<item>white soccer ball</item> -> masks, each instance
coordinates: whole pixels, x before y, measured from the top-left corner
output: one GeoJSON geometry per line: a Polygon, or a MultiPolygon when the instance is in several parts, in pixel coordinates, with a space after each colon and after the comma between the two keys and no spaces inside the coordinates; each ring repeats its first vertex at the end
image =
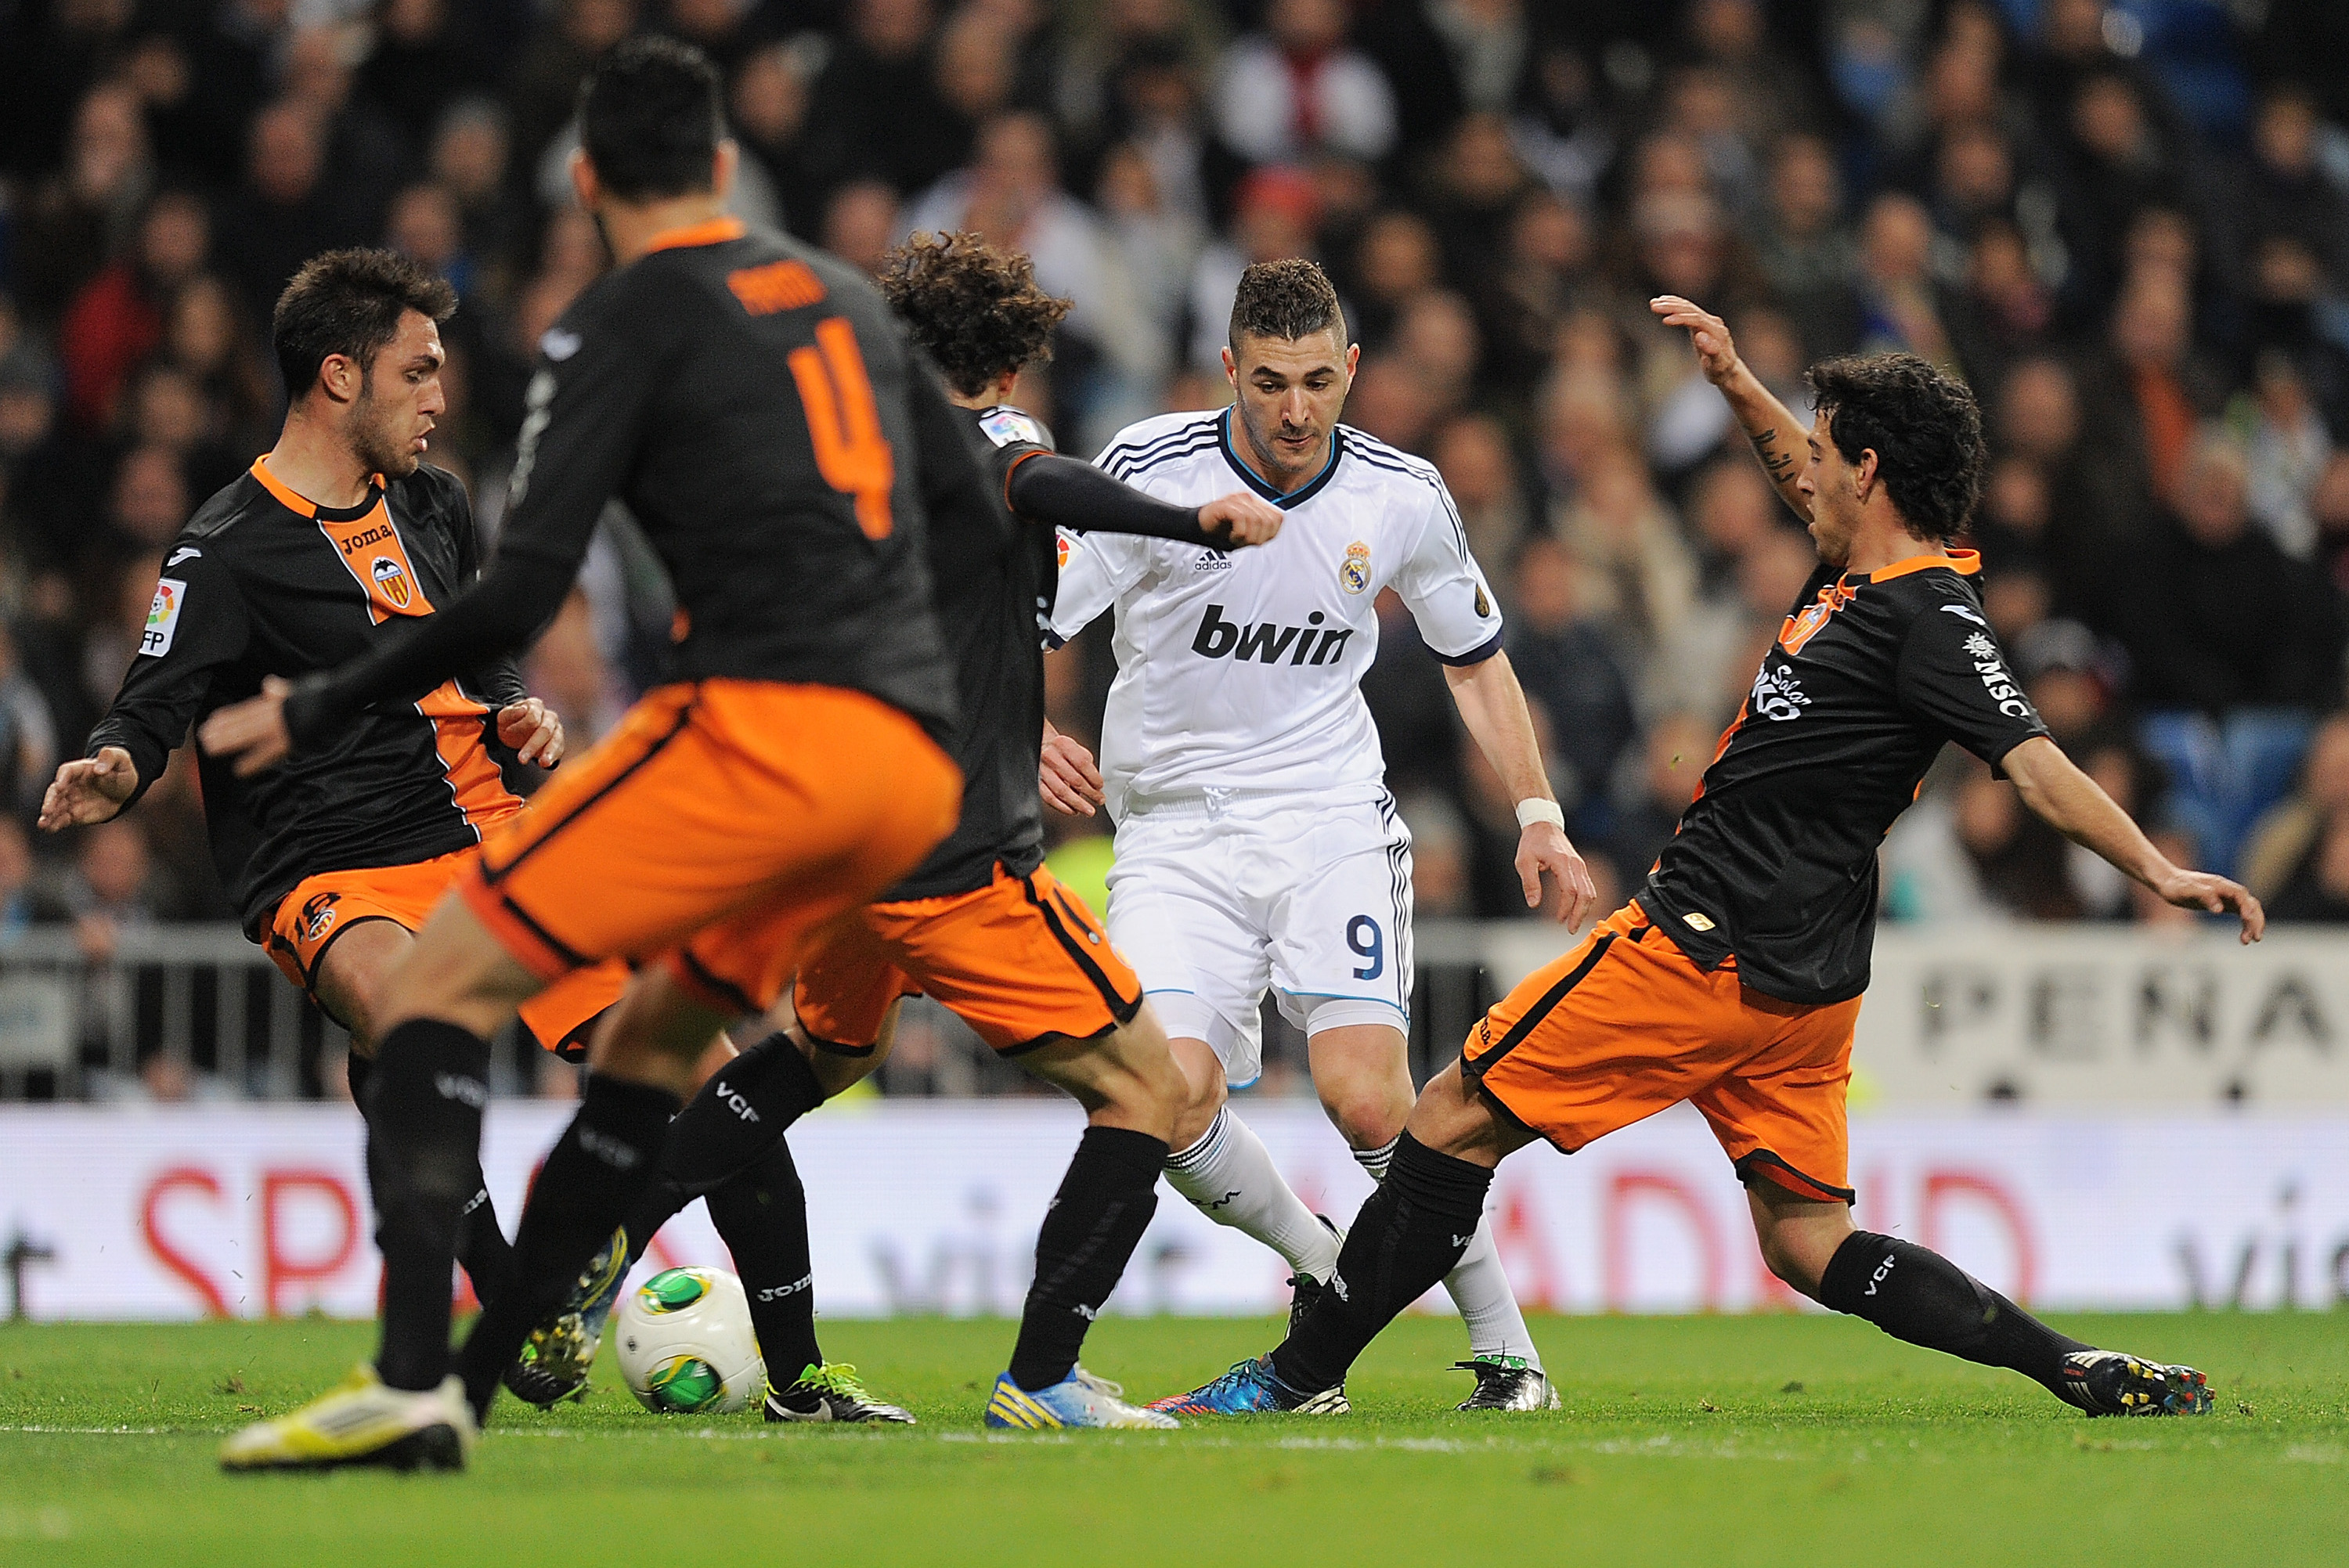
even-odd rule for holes
{"type": "Polygon", "coordinates": [[[764,1368],[743,1288],[734,1274],[714,1268],[688,1267],[658,1273],[628,1295],[616,1315],[618,1367],[627,1387],[645,1408],[658,1413],[718,1413],[737,1411],[763,1394],[764,1368]]]}

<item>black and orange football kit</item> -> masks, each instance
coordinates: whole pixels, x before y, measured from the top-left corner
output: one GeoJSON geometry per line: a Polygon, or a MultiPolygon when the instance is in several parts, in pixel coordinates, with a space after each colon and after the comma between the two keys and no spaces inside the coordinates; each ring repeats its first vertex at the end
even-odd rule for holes
{"type": "Polygon", "coordinates": [[[1781,629],[1679,827],[1636,897],[1566,954],[1526,977],[1478,1024],[1466,1043],[1462,1070],[1519,1122],[1568,1152],[1684,1099],[1695,1101],[1744,1181],[1765,1178],[1803,1198],[1849,1202],[1846,1109],[1854,1028],[1867,982],[1878,895],[1878,849],[1945,743],[1952,740],[1995,768],[2016,745],[2047,732],[2010,669],[1973,586],[1980,558],[1969,551],[1920,555],[1869,573],[1817,573],[1781,629]]]}
{"type": "Polygon", "coordinates": [[[304,755],[340,746],[348,713],[411,701],[456,670],[523,645],[563,602],[607,499],[625,500],[668,573],[680,610],[673,683],[649,691],[600,745],[564,767],[525,811],[490,837],[460,893],[510,954],[545,982],[605,958],[666,963],[682,985],[722,1013],[772,1002],[809,932],[881,894],[953,828],[961,780],[938,739],[952,732],[955,685],[929,597],[926,495],[978,483],[976,453],[944,424],[952,413],[870,283],[823,253],[725,219],[672,232],[587,290],[543,338],[498,551],[475,593],[357,663],[296,685],[285,718],[304,755]]]}
{"type": "MultiPolygon", "coordinates": [[[[141,794],[162,774],[171,750],[212,710],[254,695],[264,676],[329,669],[435,612],[478,574],[478,552],[469,500],[456,478],[429,465],[397,481],[375,480],[362,503],[344,510],[317,506],[282,483],[264,458],[198,510],[169,551],[136,655],[110,710],[90,736],[88,753],[119,745],[133,758],[141,794]]],[[[210,757],[199,760],[211,851],[246,929],[293,982],[314,993],[320,962],[343,932],[377,919],[413,931],[477,853],[483,835],[522,810],[493,755],[496,713],[527,695],[510,658],[491,658],[405,703],[360,713],[328,746],[248,780],[210,757]]],[[[536,997],[524,1020],[545,1045],[559,1047],[620,994],[626,973],[616,965],[536,997]]]]}

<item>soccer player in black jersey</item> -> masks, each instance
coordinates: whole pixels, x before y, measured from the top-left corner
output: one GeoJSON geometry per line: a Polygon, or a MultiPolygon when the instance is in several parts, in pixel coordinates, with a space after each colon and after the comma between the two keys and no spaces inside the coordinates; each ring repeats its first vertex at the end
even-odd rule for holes
{"type": "MultiPolygon", "coordinates": [[[[815,1339],[803,1194],[782,1135],[802,1108],[776,1094],[778,1064],[808,1065],[830,1094],[866,1077],[885,1055],[902,997],[926,992],[958,1015],[996,1049],[1080,1100],[1091,1120],[1038,1241],[1037,1271],[1009,1366],[991,1390],[987,1424],[1021,1428],[1171,1426],[1172,1418],[1130,1406],[1075,1362],[1088,1324],[1115,1285],[1153,1213],[1164,1145],[1102,1093],[1119,1076],[1161,1076],[1174,1058],[1138,981],[1090,909],[1044,867],[1037,772],[1044,715],[1040,630],[1058,584],[1056,527],[1154,535],[1214,548],[1266,542],[1279,531],[1281,511],[1244,490],[1195,509],[1154,500],[1082,461],[1056,455],[1041,425],[1008,401],[1020,370],[1040,358],[1068,304],[1036,287],[1029,257],[998,251],[971,234],[916,235],[885,262],[882,292],[944,373],[961,430],[986,459],[986,483],[936,500],[930,560],[963,713],[951,747],[967,780],[958,826],[912,874],[853,920],[835,923],[802,954],[793,993],[794,1024],[749,1049],[712,1078],[672,1124],[658,1183],[626,1221],[630,1243],[640,1250],[667,1217],[700,1194],[742,1273],[772,1382],[765,1410],[773,1420],[910,1420],[823,1359],[815,1339]]],[[[584,1379],[596,1329],[563,1321],[595,1309],[584,1289],[533,1340],[584,1346],[553,1379],[537,1365],[514,1367],[507,1385],[538,1401],[562,1397],[584,1379]]]]}
{"type": "Polygon", "coordinates": [[[1688,329],[1705,374],[1723,392],[1782,497],[1809,526],[1822,565],[1782,626],[1679,828],[1636,897],[1575,949],[1526,978],[1475,1027],[1460,1060],[1431,1080],[1415,1107],[1386,1183],[1361,1210],[1342,1250],[1336,1280],[1278,1347],[1195,1390],[1173,1408],[1196,1413],[1309,1410],[1329,1404],[1361,1348],[1461,1256],[1500,1158],[1539,1139],[1567,1152],[1685,1099],[1699,1106],[1745,1185],[1763,1257],[1778,1278],[1832,1309],[1862,1316],[1899,1338],[2024,1374],[2091,1416],[2206,1412],[2211,1398],[2201,1373],[2072,1341],[1922,1245],[1854,1228],[1845,1119],[1853,1027],[1866,985],[1878,895],[1877,849],[1946,741],[1956,741],[2013,781],[2028,808],[2176,906],[2236,916],[2245,943],[2263,933],[2260,903],[2236,882],[2175,866],[2054,744],[2013,676],[1972,584],[1978,556],[1951,548],[1976,505],[1983,456],[1978,411],[1967,388],[1906,354],[1826,361],[1809,373],[1818,411],[1807,433],[1742,362],[1721,319],[1669,295],[1651,304],[1664,324],[1688,329]]]}
{"type": "MultiPolygon", "coordinates": [[[[133,805],[160,775],[193,721],[256,693],[267,676],[326,670],[434,612],[478,576],[478,548],[467,494],[454,476],[422,460],[444,401],[439,326],[457,303],[447,283],[391,252],[347,249],[314,258],[292,279],[274,311],[273,337],[291,398],[275,447],[198,510],[170,548],[136,656],[84,758],[62,764],[45,798],[40,825],[53,830],[105,820],[133,805]]],[[[253,779],[212,758],[199,763],[211,850],[251,938],[353,1037],[350,1090],[362,1109],[385,986],[428,912],[472,860],[484,833],[522,811],[489,748],[494,740],[516,748],[522,760],[554,767],[564,752],[560,720],[525,691],[511,658],[492,657],[409,703],[364,714],[334,748],[253,779]]],[[[523,1017],[547,1047],[581,1054],[592,1020],[620,995],[626,972],[617,965],[585,972],[533,999],[523,1017]]],[[[500,1287],[511,1253],[477,1174],[459,1253],[482,1300],[500,1287]]]]}
{"type": "MultiPolygon", "coordinates": [[[[579,1113],[548,1156],[519,1223],[513,1283],[476,1320],[474,1340],[503,1343],[487,1384],[621,1221],[654,1172],[667,1128],[720,1025],[774,998],[809,934],[869,902],[912,870],[955,823],[962,778],[937,738],[952,733],[955,682],[929,593],[925,492],[977,484],[977,460],[876,289],[846,263],[725,215],[737,150],[723,138],[717,71],[689,46],[647,36],[609,50],[584,84],[573,182],[618,262],[542,338],[498,551],[476,585],[359,658],[213,713],[198,738],[244,777],[336,748],[378,706],[412,701],[457,671],[525,645],[563,603],[606,500],[625,498],[667,570],[680,603],[672,683],[649,691],[593,752],[569,761],[521,814],[492,833],[393,978],[373,1077],[369,1173],[387,1278],[378,1362],[307,1407],[233,1436],[222,1457],[231,1468],[465,1462],[479,1417],[451,1367],[450,1259],[481,1130],[488,1037],[523,1002],[571,973],[615,956],[635,966],[628,989],[594,1038],[579,1113]]],[[[1178,1088],[1133,1081],[1117,1087],[1146,1119],[1178,1088]]],[[[790,1090],[820,1101],[814,1076],[797,1062],[790,1090]]]]}

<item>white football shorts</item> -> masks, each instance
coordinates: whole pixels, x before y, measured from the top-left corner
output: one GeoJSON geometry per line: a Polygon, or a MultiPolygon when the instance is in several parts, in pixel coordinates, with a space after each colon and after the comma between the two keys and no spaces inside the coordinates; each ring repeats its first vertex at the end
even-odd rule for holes
{"type": "Polygon", "coordinates": [[[1289,793],[1257,797],[1220,791],[1131,812],[1117,829],[1107,917],[1111,939],[1136,970],[1169,1037],[1203,1038],[1219,1057],[1230,1088],[1246,1088],[1261,1075],[1261,1002],[1269,985],[1284,1016],[1309,1034],[1356,1024],[1382,1024],[1407,1030],[1413,978],[1411,838],[1391,796],[1340,806],[1289,793]]]}

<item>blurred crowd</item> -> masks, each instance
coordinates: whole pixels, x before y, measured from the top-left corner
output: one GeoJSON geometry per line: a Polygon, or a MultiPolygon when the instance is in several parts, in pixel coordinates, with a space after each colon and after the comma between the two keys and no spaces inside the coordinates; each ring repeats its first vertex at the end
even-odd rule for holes
{"type": "MultiPolygon", "coordinates": [[[[1232,285],[1251,261],[1309,254],[1336,280],[1363,355],[1346,418],[1441,468],[1498,595],[1574,834],[1614,894],[1645,873],[1814,562],[1678,335],[1652,325],[1646,300],[1673,292],[1723,313],[1756,373],[1799,409],[1807,362],[1847,350],[1909,349],[1963,377],[1982,401],[1994,459],[1976,532],[1989,612],[2055,737],[2182,859],[2244,875],[2282,919],[2349,920],[2349,717],[2342,709],[2349,541],[2349,7],[2326,0],[0,0],[0,927],[72,921],[94,952],[126,923],[226,916],[184,765],[119,825],[34,845],[21,825],[59,754],[75,754],[136,649],[161,551],[193,508],[270,444],[283,403],[265,330],[272,301],[300,260],[340,243],[388,243],[440,269],[459,290],[436,459],[464,476],[493,535],[534,343],[606,261],[564,178],[576,83],[602,51],[644,29],[689,38],[720,63],[743,164],[736,207],[869,267],[911,229],[970,229],[1032,253],[1042,283],[1075,301],[1051,363],[1020,391],[1072,450],[1092,451],[1129,419],[1228,400],[1218,361],[1232,285]]],[[[2171,919],[2022,810],[2011,789],[1952,751],[1886,847],[1888,913],[1898,919],[2171,919]]],[[[1369,692],[1416,850],[1423,915],[1520,916],[1510,803],[1459,727],[1438,668],[1391,600],[1369,692]]],[[[657,672],[667,617],[660,575],[616,508],[574,601],[528,660],[528,677],[588,740],[657,672]]],[[[1099,629],[1052,660],[1055,721],[1092,740],[1111,666],[1099,629]]]]}

